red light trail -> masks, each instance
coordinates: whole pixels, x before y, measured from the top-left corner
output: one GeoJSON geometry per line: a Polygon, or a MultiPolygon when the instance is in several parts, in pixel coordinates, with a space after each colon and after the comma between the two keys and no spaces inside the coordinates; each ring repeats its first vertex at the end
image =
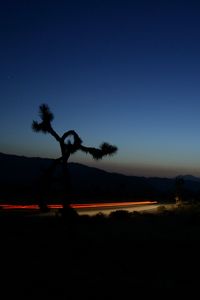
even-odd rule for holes
{"type": "MultiPolygon", "coordinates": [[[[110,207],[108,208],[115,207],[126,207],[134,205],[144,205],[157,204],[157,201],[144,201],[140,202],[139,201],[135,202],[120,202],[100,203],[95,203],[75,204],[71,204],[71,207],[75,209],[94,208],[105,208],[110,207]]],[[[4,209],[5,210],[18,210],[16,209],[40,210],[39,205],[35,204],[27,205],[21,205],[15,204],[17,205],[11,204],[0,204],[0,208],[4,209]]],[[[48,208],[53,209],[61,209],[63,206],[60,204],[50,204],[49,203],[48,208]]]]}

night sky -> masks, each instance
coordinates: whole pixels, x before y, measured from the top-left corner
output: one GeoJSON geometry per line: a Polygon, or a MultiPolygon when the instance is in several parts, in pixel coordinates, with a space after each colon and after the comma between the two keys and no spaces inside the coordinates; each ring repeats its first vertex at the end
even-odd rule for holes
{"type": "Polygon", "coordinates": [[[1,103],[0,116],[0,152],[27,156],[60,157],[59,146],[51,136],[33,132],[31,128],[32,120],[39,120],[38,111],[40,103],[48,103],[55,117],[53,124],[56,131],[61,134],[70,129],[77,130],[85,145],[98,147],[104,141],[116,145],[119,149],[116,155],[98,162],[82,153],[75,154],[70,160],[111,171],[135,175],[171,177],[180,174],[191,174],[200,176],[200,3],[196,1],[116,1],[106,0],[36,1],[7,0],[0,3],[0,99],[1,103]]]}

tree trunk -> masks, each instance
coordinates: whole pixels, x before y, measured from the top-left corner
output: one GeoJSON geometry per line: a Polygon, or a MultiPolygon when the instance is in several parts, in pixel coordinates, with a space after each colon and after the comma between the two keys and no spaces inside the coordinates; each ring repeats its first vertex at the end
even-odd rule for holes
{"type": "Polygon", "coordinates": [[[70,223],[74,221],[77,217],[78,215],[76,211],[71,206],[71,181],[69,168],[67,160],[65,163],[63,161],[63,181],[64,193],[62,201],[62,205],[63,207],[62,212],[62,216],[65,217],[67,222],[70,223]]]}

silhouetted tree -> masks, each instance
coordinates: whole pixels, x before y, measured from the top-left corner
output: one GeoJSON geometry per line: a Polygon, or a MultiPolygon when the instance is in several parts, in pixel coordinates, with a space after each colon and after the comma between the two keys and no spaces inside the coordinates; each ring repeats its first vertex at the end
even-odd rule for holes
{"type": "Polygon", "coordinates": [[[179,176],[175,178],[175,182],[176,194],[176,204],[178,205],[182,204],[183,200],[183,191],[184,179],[181,177],[179,176]]]}
{"type": "Polygon", "coordinates": [[[96,160],[102,159],[104,156],[111,155],[117,152],[117,147],[104,142],[100,146],[99,148],[89,147],[83,145],[81,139],[77,133],[73,130],[66,131],[61,137],[54,129],[51,124],[54,118],[53,114],[45,103],[39,106],[39,115],[41,119],[41,122],[33,121],[32,125],[32,129],[36,132],[48,133],[52,135],[60,145],[61,153],[61,157],[55,160],[53,166],[49,169],[48,174],[54,170],[56,165],[60,163],[62,164],[62,173],[63,185],[65,188],[65,199],[63,199],[63,209],[69,209],[70,205],[69,201],[69,197],[68,197],[70,189],[70,179],[68,170],[67,165],[70,155],[73,154],[79,150],[83,152],[88,153],[96,160]],[[73,142],[68,138],[73,137],[73,142]]]}

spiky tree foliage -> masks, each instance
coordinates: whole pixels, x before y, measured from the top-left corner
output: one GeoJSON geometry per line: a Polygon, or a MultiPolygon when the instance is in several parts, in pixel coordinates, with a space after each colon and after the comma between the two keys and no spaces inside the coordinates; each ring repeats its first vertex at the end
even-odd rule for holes
{"type": "Polygon", "coordinates": [[[97,160],[102,158],[107,155],[111,155],[117,152],[117,147],[109,144],[107,143],[102,143],[99,148],[89,147],[84,146],[82,145],[82,141],[78,134],[73,130],[70,130],[66,132],[60,137],[51,126],[51,122],[53,121],[54,117],[48,106],[49,105],[43,104],[39,106],[39,115],[41,119],[41,122],[33,121],[32,126],[33,131],[38,132],[46,133],[50,133],[60,144],[61,148],[62,156],[66,156],[70,155],[74,153],[78,150],[80,150],[93,156],[93,158],[97,160]],[[70,140],[66,141],[65,143],[66,138],[68,138],[73,135],[74,141],[72,144],[70,140]]]}
{"type": "Polygon", "coordinates": [[[88,153],[96,160],[102,159],[104,155],[105,156],[108,155],[112,155],[117,152],[117,147],[109,144],[107,143],[102,143],[99,148],[87,147],[81,145],[80,148],[83,152],[88,153]]]}
{"type": "MultiPolygon", "coordinates": [[[[39,116],[42,122],[32,121],[32,127],[33,131],[37,132],[48,133],[52,135],[59,143],[61,151],[62,156],[57,160],[58,163],[62,162],[63,170],[63,179],[64,177],[66,187],[69,189],[69,184],[67,185],[66,183],[69,182],[69,175],[67,171],[67,163],[69,158],[71,154],[73,154],[79,150],[87,154],[88,153],[96,160],[102,159],[105,156],[109,156],[115,154],[117,151],[117,147],[104,142],[100,146],[99,148],[89,147],[83,145],[81,139],[77,133],[73,130],[66,131],[62,136],[58,135],[58,134],[53,128],[51,124],[54,118],[54,117],[47,104],[42,104],[39,108],[39,116]],[[73,143],[68,139],[73,136],[73,143]]],[[[67,194],[67,189],[66,191],[67,194]]]]}
{"type": "Polygon", "coordinates": [[[39,114],[42,121],[41,123],[36,122],[38,121],[33,121],[32,125],[32,129],[36,132],[40,132],[46,133],[51,131],[51,122],[53,121],[54,117],[50,110],[48,106],[44,104],[41,104],[39,108],[39,114]]]}

